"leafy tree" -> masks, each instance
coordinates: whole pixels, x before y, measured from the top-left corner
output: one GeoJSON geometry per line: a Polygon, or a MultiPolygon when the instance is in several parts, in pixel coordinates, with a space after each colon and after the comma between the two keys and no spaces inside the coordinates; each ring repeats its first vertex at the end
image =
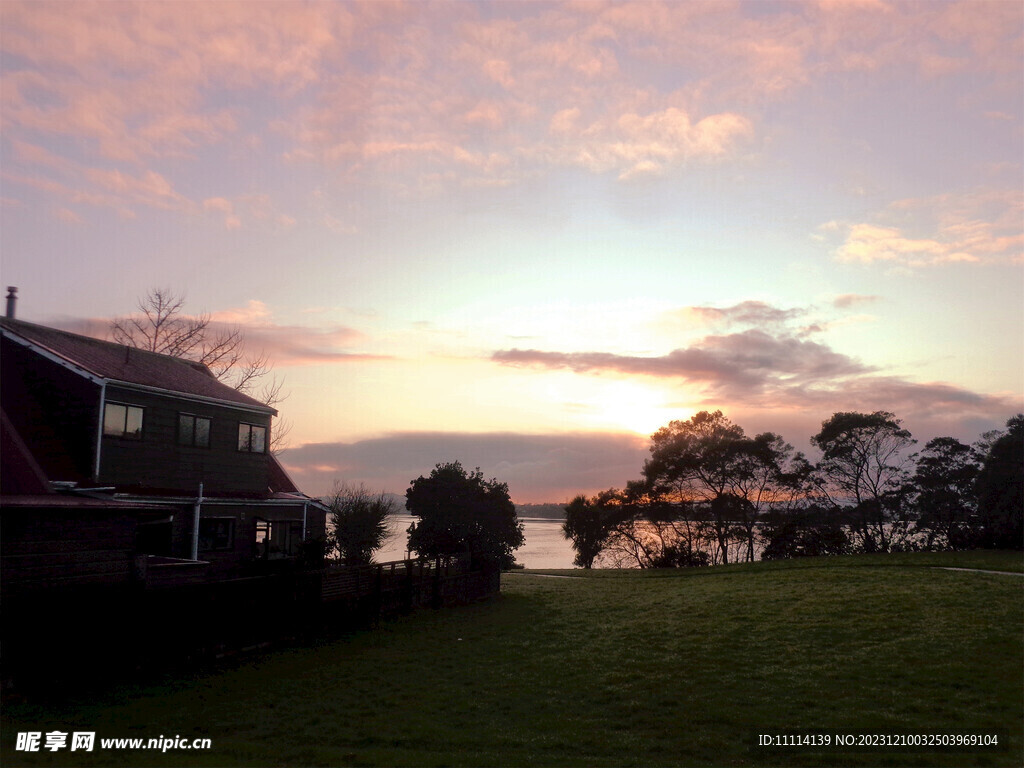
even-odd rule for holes
{"type": "Polygon", "coordinates": [[[332,492],[324,501],[328,508],[328,533],[327,544],[329,553],[343,564],[349,566],[372,564],[374,552],[382,547],[388,538],[387,516],[397,513],[397,504],[393,497],[383,492],[372,493],[361,484],[357,486],[336,483],[332,492]]]}
{"type": "Polygon", "coordinates": [[[652,436],[651,457],[644,465],[643,473],[648,491],[653,498],[674,504],[682,520],[702,510],[706,519],[705,529],[713,536],[716,560],[728,563],[730,545],[742,542],[747,560],[754,560],[758,519],[765,511],[791,494],[789,477],[794,471],[793,462],[802,457],[794,456],[792,447],[776,434],[764,433],[752,438],[746,437],[742,428],[728,420],[719,410],[713,413],[701,411],[686,421],[673,421],[652,436]]]}
{"type": "Polygon", "coordinates": [[[698,537],[703,534],[703,523],[693,519],[688,513],[692,511],[692,504],[672,504],[650,494],[644,481],[629,482],[624,492],[613,488],[602,492],[589,501],[592,506],[601,511],[606,532],[601,551],[611,565],[644,568],[676,567],[690,563],[689,554],[703,555],[698,537]]]}
{"type": "Polygon", "coordinates": [[[566,515],[563,530],[565,537],[570,540],[575,551],[574,564],[585,569],[592,568],[595,559],[601,552],[611,531],[610,517],[595,496],[592,500],[584,495],[577,495],[565,509],[566,515]]]}
{"type": "Polygon", "coordinates": [[[794,454],[794,449],[777,434],[767,432],[758,435],[738,446],[738,450],[745,458],[744,471],[738,475],[735,495],[744,502],[734,504],[738,529],[741,533],[746,545],[746,561],[754,561],[756,540],[758,536],[757,524],[767,511],[788,503],[800,495],[806,495],[809,465],[801,453],[794,454]]]}
{"type": "Polygon", "coordinates": [[[979,514],[983,528],[982,542],[984,546],[1019,550],[1024,549],[1024,414],[1018,414],[1007,421],[1007,433],[995,441],[984,460],[976,482],[979,514]]]}
{"type": "Polygon", "coordinates": [[[742,428],[728,420],[719,410],[712,413],[703,410],[686,421],[674,420],[651,436],[650,457],[644,464],[643,475],[653,495],[673,502],[679,507],[697,503],[709,508],[713,517],[712,525],[718,553],[723,563],[728,562],[731,526],[725,516],[732,505],[720,501],[712,506],[712,502],[726,495],[739,496],[735,491],[747,469],[745,452],[742,447],[746,439],[742,428]]]}
{"type": "Polygon", "coordinates": [[[820,432],[811,438],[811,442],[823,452],[819,468],[839,500],[854,504],[855,526],[864,551],[889,550],[890,539],[886,526],[891,517],[888,513],[892,498],[898,495],[905,482],[910,458],[903,453],[915,443],[909,432],[900,426],[901,422],[892,413],[880,411],[870,414],[840,411],[823,423],[820,432]]]}
{"type": "Polygon", "coordinates": [[[909,488],[918,519],[916,527],[925,534],[925,548],[935,548],[964,549],[972,547],[977,540],[977,501],[975,485],[980,467],[976,450],[952,437],[938,437],[928,442],[918,458],[916,469],[909,488]]]}
{"type": "Polygon", "coordinates": [[[516,514],[515,507],[510,498],[507,485],[495,479],[485,480],[480,468],[468,473],[458,461],[436,465],[429,477],[421,476],[412,482],[406,493],[406,509],[420,519],[410,527],[408,547],[422,556],[430,558],[463,554],[470,554],[475,562],[509,569],[514,563],[513,551],[524,544],[523,527],[516,514]]]}

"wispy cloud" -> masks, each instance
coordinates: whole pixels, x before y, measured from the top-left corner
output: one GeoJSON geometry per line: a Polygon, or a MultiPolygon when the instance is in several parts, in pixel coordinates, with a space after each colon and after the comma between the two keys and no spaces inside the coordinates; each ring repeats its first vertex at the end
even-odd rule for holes
{"type": "MultiPolygon", "coordinates": [[[[689,307],[674,314],[698,321],[750,327],[730,333],[707,335],[684,347],[656,356],[634,356],[599,352],[559,352],[517,348],[495,351],[490,358],[497,364],[543,370],[566,370],[585,375],[609,375],[677,380],[691,401],[711,406],[750,409],[783,409],[848,410],[860,408],[896,410],[907,415],[933,419],[954,409],[958,418],[974,417],[991,420],[1024,404],[1024,399],[1004,394],[981,394],[952,384],[937,382],[920,383],[898,376],[888,375],[819,341],[807,339],[837,325],[869,319],[862,316],[820,319],[808,326],[787,325],[805,318],[809,310],[797,308],[779,309],[762,302],[744,302],[727,308],[689,307]]],[[[835,298],[834,305],[843,310],[875,301],[878,297],[848,294],[835,298]]]]}
{"type": "Polygon", "coordinates": [[[347,174],[381,176],[410,185],[448,182],[469,185],[510,183],[567,164],[625,180],[675,171],[696,160],[728,157],[756,136],[763,107],[837,72],[910,69],[934,79],[968,72],[988,75],[993,88],[1007,88],[1020,65],[1019,13],[1010,2],[987,4],[983,14],[972,3],[797,3],[774,6],[771,13],[752,13],[747,6],[646,1],[608,4],[569,3],[520,6],[459,3],[218,3],[184,6],[174,3],[75,4],[4,3],[3,51],[9,56],[2,92],[5,131],[14,138],[37,136],[61,137],[89,148],[123,174],[127,165],[143,166],[143,180],[158,159],[195,157],[210,145],[235,145],[253,135],[285,137],[281,154],[295,162],[331,163],[347,174]],[[277,105],[269,117],[252,99],[255,93],[277,105]]]}
{"type": "Polygon", "coordinates": [[[673,314],[684,320],[695,324],[729,328],[738,326],[743,327],[781,327],[802,316],[806,315],[808,310],[804,308],[795,308],[781,309],[762,301],[748,300],[732,306],[722,308],[706,306],[685,307],[673,314]]]}
{"type": "Polygon", "coordinates": [[[187,7],[172,3],[135,3],[100,5],[81,3],[53,5],[30,3],[5,3],[3,48],[21,63],[5,69],[4,114],[10,125],[94,142],[104,157],[121,161],[137,161],[147,157],[182,153],[222,138],[238,129],[233,110],[218,104],[205,93],[208,84],[215,81],[238,91],[262,82],[289,91],[317,80],[322,56],[349,15],[341,6],[214,3],[187,7]]]}
{"type": "Polygon", "coordinates": [[[684,383],[702,386],[707,396],[746,398],[763,395],[767,391],[865,373],[870,368],[817,342],[801,340],[792,336],[774,336],[763,331],[749,330],[732,334],[707,336],[691,346],[654,357],[625,356],[599,352],[565,353],[513,349],[496,351],[491,358],[500,364],[571,370],[578,373],[614,372],[619,374],[677,378],[684,383]]]}
{"type": "Polygon", "coordinates": [[[847,294],[843,294],[835,297],[832,304],[839,309],[848,309],[867,304],[874,304],[882,299],[876,295],[847,294]]]}
{"type": "MultiPolygon", "coordinates": [[[[275,319],[273,312],[263,301],[251,300],[244,306],[219,310],[208,315],[210,333],[215,334],[236,330],[243,332],[246,353],[253,356],[264,355],[276,369],[298,366],[377,362],[395,359],[392,355],[366,350],[373,345],[366,333],[351,327],[338,325],[310,326],[278,323],[275,319]]],[[[51,325],[73,332],[110,340],[111,318],[55,318],[48,321],[51,325]]]]}
{"type": "Polygon", "coordinates": [[[346,327],[318,328],[290,325],[257,325],[245,327],[247,345],[266,354],[276,366],[285,367],[291,366],[378,361],[393,359],[391,355],[361,351],[361,342],[365,344],[365,336],[356,330],[346,327]]]}
{"type": "Polygon", "coordinates": [[[842,262],[868,264],[882,263],[905,268],[921,268],[953,263],[986,264],[1012,263],[1024,257],[1024,191],[1017,189],[994,189],[971,193],[942,195],[918,199],[906,199],[894,202],[872,222],[851,223],[831,222],[823,226],[823,231],[839,233],[846,239],[836,250],[836,258],[842,262]]]}
{"type": "Polygon", "coordinates": [[[217,311],[210,314],[211,327],[214,331],[238,328],[244,333],[246,346],[251,352],[263,354],[278,367],[378,361],[394,359],[389,355],[366,351],[365,347],[370,341],[365,333],[354,328],[340,325],[313,326],[278,323],[269,305],[259,300],[250,300],[246,305],[217,311]]]}
{"type": "Polygon", "coordinates": [[[620,181],[644,175],[657,175],[689,161],[719,158],[728,154],[744,139],[750,138],[754,131],[751,121],[742,115],[731,113],[710,115],[694,121],[686,111],[677,107],[669,107],[663,110],[646,114],[627,113],[611,120],[601,120],[585,126],[575,124],[572,111],[561,111],[552,118],[552,132],[558,141],[537,150],[557,163],[580,166],[595,173],[616,172],[620,181]]]}

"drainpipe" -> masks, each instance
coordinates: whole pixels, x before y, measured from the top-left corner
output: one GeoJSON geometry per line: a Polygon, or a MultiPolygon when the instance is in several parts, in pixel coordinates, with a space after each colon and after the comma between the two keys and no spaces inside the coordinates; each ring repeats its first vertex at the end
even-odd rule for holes
{"type": "Polygon", "coordinates": [[[198,561],[198,551],[199,529],[200,511],[203,498],[203,485],[202,481],[199,485],[198,496],[194,505],[193,512],[193,530],[191,550],[191,560],[198,561]]]}
{"type": "Polygon", "coordinates": [[[302,540],[304,543],[306,539],[307,523],[307,516],[308,502],[304,502],[303,509],[302,532],[302,540]]]}
{"type": "Polygon", "coordinates": [[[93,476],[93,480],[98,483],[100,474],[101,458],[102,441],[104,429],[105,407],[105,399],[106,381],[102,381],[101,386],[99,405],[99,416],[97,430],[95,452],[95,458],[93,476]]]}

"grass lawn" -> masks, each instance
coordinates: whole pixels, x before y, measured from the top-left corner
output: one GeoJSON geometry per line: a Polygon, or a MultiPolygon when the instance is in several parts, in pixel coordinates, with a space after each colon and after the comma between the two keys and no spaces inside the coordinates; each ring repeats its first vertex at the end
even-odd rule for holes
{"type": "Polygon", "coordinates": [[[547,578],[532,572],[504,575],[501,596],[486,603],[436,612],[426,610],[321,645],[276,651],[205,671],[41,700],[5,700],[0,758],[4,766],[36,765],[281,766],[407,765],[538,766],[832,765],[1017,766],[1024,764],[1024,577],[922,568],[936,565],[1022,571],[1020,554],[905,555],[807,560],[676,571],[561,572],[574,578],[547,578]],[[95,731],[98,738],[176,736],[213,739],[210,751],[117,751],[24,753],[13,750],[17,731],[95,731]],[[957,750],[887,747],[821,750],[808,747],[758,747],[760,734],[997,735],[999,746],[957,750]]]}

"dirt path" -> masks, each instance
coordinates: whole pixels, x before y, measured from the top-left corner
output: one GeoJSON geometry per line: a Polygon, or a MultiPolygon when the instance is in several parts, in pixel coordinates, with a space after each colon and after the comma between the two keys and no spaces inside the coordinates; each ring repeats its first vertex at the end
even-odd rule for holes
{"type": "Polygon", "coordinates": [[[943,570],[991,574],[1015,576],[1024,577],[1024,572],[1014,572],[990,570],[956,567],[930,566],[930,567],[943,570]]]}
{"type": "MultiPolygon", "coordinates": [[[[1016,572],[945,566],[925,566],[933,569],[964,572],[1024,577],[1024,572],[1016,572]]],[[[532,573],[519,571],[507,571],[502,575],[525,576],[529,576],[542,578],[565,579],[572,579],[577,577],[549,574],[532,573]]]]}
{"type": "Polygon", "coordinates": [[[517,571],[508,571],[502,574],[504,575],[531,576],[543,578],[566,579],[578,578],[579,577],[574,577],[550,574],[528,573],[517,571]]]}

